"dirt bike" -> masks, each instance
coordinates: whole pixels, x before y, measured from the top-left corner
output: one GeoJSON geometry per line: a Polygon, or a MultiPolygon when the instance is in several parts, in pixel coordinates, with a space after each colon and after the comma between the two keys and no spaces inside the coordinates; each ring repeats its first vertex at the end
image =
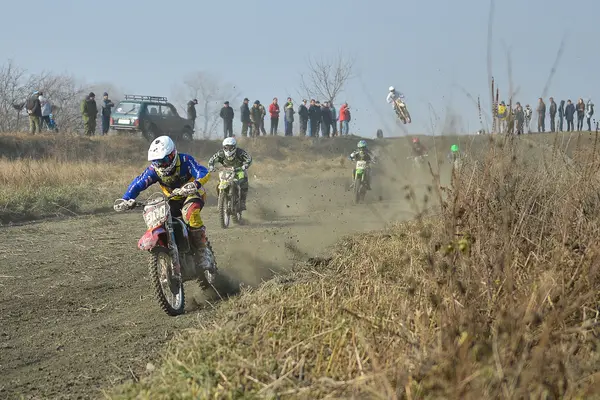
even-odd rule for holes
{"type": "Polygon", "coordinates": [[[409,123],[411,123],[411,119],[410,114],[405,103],[399,98],[398,98],[394,100],[394,109],[399,120],[401,120],[404,124],[409,123]]]}
{"type": "MultiPolygon", "coordinates": [[[[215,272],[211,272],[195,265],[193,254],[194,250],[189,238],[189,229],[181,218],[172,216],[169,201],[174,195],[165,195],[159,192],[150,196],[146,202],[136,202],[133,208],[143,208],[143,217],[147,227],[147,232],[138,240],[138,249],[150,252],[149,273],[156,299],[164,312],[171,316],[176,316],[184,313],[185,300],[183,283],[192,280],[197,280],[203,288],[212,287],[217,275],[217,266],[215,256],[209,241],[207,241],[205,253],[206,261],[215,272]],[[181,275],[180,280],[174,275],[178,269],[181,275]]],[[[115,203],[115,209],[119,208],[123,210],[128,209],[125,200],[117,199],[115,203]]]]}
{"type": "Polygon", "coordinates": [[[224,229],[228,227],[231,219],[233,219],[235,223],[241,223],[242,216],[241,201],[241,187],[238,181],[245,178],[245,174],[243,170],[230,167],[228,168],[223,168],[219,173],[219,182],[217,190],[218,194],[218,210],[221,227],[224,229]]]}
{"type": "Polygon", "coordinates": [[[368,163],[365,161],[357,161],[355,168],[353,183],[354,203],[357,204],[361,201],[364,201],[365,196],[367,189],[365,181],[366,177],[366,173],[368,173],[368,163]]]}

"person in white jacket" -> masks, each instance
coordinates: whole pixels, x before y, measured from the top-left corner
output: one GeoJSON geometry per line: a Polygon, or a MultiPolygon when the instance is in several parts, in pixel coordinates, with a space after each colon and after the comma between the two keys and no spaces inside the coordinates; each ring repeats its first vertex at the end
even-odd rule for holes
{"type": "Polygon", "coordinates": [[[44,97],[42,92],[39,92],[39,96],[38,98],[40,102],[41,106],[41,114],[42,112],[41,125],[44,126],[48,130],[50,130],[50,115],[52,110],[51,103],[44,97]]]}

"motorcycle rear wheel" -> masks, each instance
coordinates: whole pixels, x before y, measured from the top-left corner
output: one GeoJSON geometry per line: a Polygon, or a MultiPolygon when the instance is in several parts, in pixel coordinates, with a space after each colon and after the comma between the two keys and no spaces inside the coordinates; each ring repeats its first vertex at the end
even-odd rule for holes
{"type": "Polygon", "coordinates": [[[155,297],[161,309],[167,314],[171,316],[175,316],[184,314],[185,298],[182,280],[178,282],[172,278],[173,271],[172,270],[173,266],[171,256],[168,249],[161,247],[156,247],[150,251],[149,274],[155,297]],[[168,264],[163,275],[163,269],[160,262],[163,258],[168,264]],[[172,297],[173,302],[169,301],[168,297],[172,297]],[[163,283],[167,284],[166,290],[163,283]]]}

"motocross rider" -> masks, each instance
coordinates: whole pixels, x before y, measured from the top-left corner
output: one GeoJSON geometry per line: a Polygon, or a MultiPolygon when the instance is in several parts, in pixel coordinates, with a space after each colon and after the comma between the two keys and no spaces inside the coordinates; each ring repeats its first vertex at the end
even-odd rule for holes
{"type": "Polygon", "coordinates": [[[413,136],[412,141],[412,149],[416,156],[417,157],[424,156],[427,150],[425,146],[420,142],[419,138],[413,136]]]}
{"type": "MultiPolygon", "coordinates": [[[[367,146],[367,142],[364,140],[360,140],[357,145],[357,149],[348,156],[349,160],[354,161],[366,161],[368,166],[375,161],[375,157],[370,151],[367,146]]],[[[366,172],[366,177],[365,182],[367,190],[371,190],[371,178],[370,167],[368,167],[365,172],[366,172]]],[[[353,169],[352,177],[354,177],[356,169],[353,169]]]]}
{"type": "Polygon", "coordinates": [[[386,99],[387,102],[392,104],[395,111],[396,111],[396,107],[395,100],[399,100],[400,103],[403,104],[404,94],[395,90],[396,89],[392,86],[389,87],[389,92],[386,99]]]}
{"type": "Polygon", "coordinates": [[[241,169],[244,173],[244,178],[239,180],[241,192],[240,199],[242,210],[246,210],[246,200],[249,187],[247,170],[252,162],[252,158],[249,153],[237,146],[237,140],[233,137],[228,137],[222,141],[223,148],[213,155],[208,162],[208,171],[213,172],[215,161],[226,167],[233,167],[237,170],[241,169]]]}
{"type": "MultiPolygon", "coordinates": [[[[135,201],[139,194],[153,184],[158,182],[165,195],[173,194],[177,195],[169,200],[169,204],[173,217],[181,217],[189,227],[190,241],[194,249],[194,262],[204,269],[213,267],[206,262],[205,251],[207,242],[206,229],[201,217],[201,210],[205,204],[206,194],[203,185],[211,178],[208,170],[197,162],[192,156],[178,152],[172,139],[167,136],[160,136],[151,143],[148,152],[148,159],[151,163],[142,173],[132,181],[122,198],[125,202],[114,206],[115,211],[123,211],[134,207],[135,201]]],[[[180,273],[176,270],[176,277],[180,279],[180,273]]]]}

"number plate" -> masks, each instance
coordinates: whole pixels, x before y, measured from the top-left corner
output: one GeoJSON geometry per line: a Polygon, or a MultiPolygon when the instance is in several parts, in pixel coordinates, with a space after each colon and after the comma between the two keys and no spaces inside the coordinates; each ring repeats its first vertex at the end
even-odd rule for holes
{"type": "Polygon", "coordinates": [[[130,124],[130,120],[128,119],[119,119],[118,122],[120,124],[124,124],[128,125],[130,124]]]}
{"type": "Polygon", "coordinates": [[[358,161],[356,165],[356,169],[362,169],[366,168],[367,164],[367,162],[365,161],[358,161]]]}

